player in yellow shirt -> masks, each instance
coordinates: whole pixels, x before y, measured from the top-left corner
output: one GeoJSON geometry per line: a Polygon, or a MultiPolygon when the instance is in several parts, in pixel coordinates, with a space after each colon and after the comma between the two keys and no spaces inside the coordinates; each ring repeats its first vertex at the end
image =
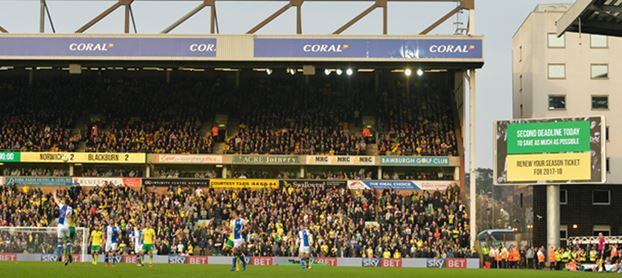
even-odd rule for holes
{"type": "Polygon", "coordinates": [[[155,238],[155,232],[150,223],[148,222],[147,222],[144,229],[142,231],[142,240],[143,244],[141,254],[142,257],[146,253],[150,254],[149,255],[149,259],[150,267],[154,266],[153,265],[153,246],[155,238]]]}
{"type": "Polygon", "coordinates": [[[102,228],[101,225],[91,232],[91,249],[92,263],[93,265],[97,265],[99,257],[99,255],[101,251],[101,247],[103,235],[103,226],[102,228]]]}

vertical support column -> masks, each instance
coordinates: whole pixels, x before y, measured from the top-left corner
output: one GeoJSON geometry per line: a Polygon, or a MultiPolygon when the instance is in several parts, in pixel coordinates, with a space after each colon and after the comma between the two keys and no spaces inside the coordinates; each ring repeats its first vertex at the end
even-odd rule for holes
{"type": "Polygon", "coordinates": [[[222,178],[227,178],[228,172],[227,174],[228,170],[226,165],[224,165],[222,169],[222,178]]]}
{"type": "Polygon", "coordinates": [[[470,175],[469,198],[470,202],[469,221],[470,245],[473,249],[475,245],[477,229],[476,224],[476,217],[477,213],[476,204],[476,158],[475,137],[476,133],[475,128],[476,117],[475,111],[476,89],[476,73],[474,69],[470,69],[469,72],[469,124],[469,154],[470,158],[469,161],[470,175]]]}
{"type": "Polygon", "coordinates": [[[556,248],[560,246],[560,185],[547,185],[547,243],[548,247],[547,250],[552,246],[556,248]]]}
{"type": "Polygon", "coordinates": [[[303,178],[304,180],[305,176],[305,168],[306,167],[302,166],[300,168],[299,174],[299,178],[303,178]]]}
{"type": "Polygon", "coordinates": [[[151,167],[150,165],[146,165],[145,168],[145,176],[146,178],[150,178],[151,176],[151,167]]]}
{"type": "Polygon", "coordinates": [[[40,0],[40,7],[39,20],[40,18],[39,27],[39,31],[40,33],[44,33],[45,31],[45,4],[46,6],[45,0],[40,0]]]}
{"type": "Polygon", "coordinates": [[[68,176],[72,177],[70,176],[74,176],[74,164],[69,164],[68,175],[68,176]]]}
{"type": "Polygon", "coordinates": [[[129,33],[130,25],[130,4],[125,4],[125,8],[124,25],[124,33],[129,33]]]}
{"type": "Polygon", "coordinates": [[[210,8],[210,33],[213,34],[215,33],[216,28],[216,8],[215,3],[212,4],[210,8]]]}
{"type": "Polygon", "coordinates": [[[459,181],[460,179],[460,167],[454,167],[454,181],[459,181]]]}
{"type": "Polygon", "coordinates": [[[380,166],[378,166],[377,173],[377,179],[380,180],[382,179],[383,171],[382,172],[382,167],[380,166]]]}
{"type": "Polygon", "coordinates": [[[388,34],[388,4],[385,0],[384,2],[383,13],[383,34],[386,35],[388,34]]]}
{"type": "Polygon", "coordinates": [[[296,22],[297,34],[302,34],[302,14],[301,10],[302,2],[296,6],[296,18],[297,16],[296,22]]]}

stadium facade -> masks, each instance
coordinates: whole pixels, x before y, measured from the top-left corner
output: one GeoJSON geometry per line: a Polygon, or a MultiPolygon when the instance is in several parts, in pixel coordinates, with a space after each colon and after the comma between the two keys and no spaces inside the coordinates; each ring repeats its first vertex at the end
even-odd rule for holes
{"type": "MultiPolygon", "coordinates": [[[[558,37],[556,22],[571,8],[571,4],[543,4],[537,6],[518,29],[513,38],[512,58],[513,76],[513,115],[514,119],[527,118],[552,118],[593,115],[606,117],[607,121],[606,134],[602,135],[607,142],[606,185],[561,185],[560,194],[561,213],[560,218],[560,238],[563,245],[568,237],[596,236],[599,232],[613,236],[622,234],[622,220],[616,212],[622,210],[622,191],[619,187],[622,182],[622,151],[618,142],[622,136],[622,126],[618,120],[622,115],[622,111],[617,105],[622,101],[617,93],[622,85],[622,79],[618,78],[622,65],[622,57],[615,49],[622,49],[622,39],[600,35],[573,33],[568,32],[558,37]]],[[[520,209],[528,211],[525,222],[533,231],[533,241],[535,245],[546,245],[547,239],[546,227],[547,217],[547,190],[542,186],[520,188],[515,195],[515,202],[521,204],[520,209]]]]}

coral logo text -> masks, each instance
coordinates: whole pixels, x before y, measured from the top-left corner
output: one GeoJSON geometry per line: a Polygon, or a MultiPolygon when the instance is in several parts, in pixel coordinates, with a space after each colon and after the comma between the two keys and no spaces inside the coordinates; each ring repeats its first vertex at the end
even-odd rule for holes
{"type": "Polygon", "coordinates": [[[111,49],[115,46],[113,43],[73,43],[69,44],[69,50],[73,52],[105,52],[111,49]]]}
{"type": "Polygon", "coordinates": [[[192,52],[214,52],[216,51],[216,47],[215,44],[207,44],[203,43],[201,44],[194,43],[196,44],[192,44],[189,46],[189,50],[192,52]]]}
{"type": "Polygon", "coordinates": [[[349,48],[349,44],[305,44],[303,47],[303,51],[305,52],[320,53],[340,53],[344,51],[345,49],[349,48]]]}
{"type": "Polygon", "coordinates": [[[469,53],[470,50],[474,50],[476,48],[475,45],[431,45],[429,49],[430,54],[431,53],[469,53]]]}

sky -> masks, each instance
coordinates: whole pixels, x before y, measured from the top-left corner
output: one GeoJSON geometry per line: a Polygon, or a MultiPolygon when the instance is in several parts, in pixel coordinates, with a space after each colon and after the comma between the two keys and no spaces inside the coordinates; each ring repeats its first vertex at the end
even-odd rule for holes
{"type": "MultiPolygon", "coordinates": [[[[475,29],[477,34],[485,36],[485,66],[477,72],[476,91],[476,167],[492,168],[492,129],[493,121],[511,118],[512,101],[511,66],[511,41],[513,35],[530,12],[540,3],[562,3],[575,2],[568,0],[476,0],[476,10],[475,29]]],[[[303,34],[330,34],[353,17],[367,8],[371,2],[305,2],[302,8],[303,34]]],[[[455,3],[431,1],[422,3],[389,3],[389,35],[415,35],[454,7],[455,3]]],[[[286,3],[281,0],[276,2],[216,2],[220,34],[243,34],[286,3]]],[[[200,1],[158,1],[136,1],[132,5],[138,33],[158,33],[196,6],[200,1]]],[[[70,1],[48,0],[48,5],[57,33],[72,33],[115,2],[110,0],[74,0],[70,1]]],[[[12,33],[38,33],[39,1],[27,0],[0,0],[0,25],[12,33]]],[[[382,10],[376,10],[347,30],[343,34],[382,34],[382,10]]],[[[209,9],[205,9],[170,33],[178,34],[209,34],[209,9]]],[[[295,34],[295,9],[291,9],[261,30],[257,34],[295,34]]],[[[123,10],[119,9],[86,32],[88,33],[121,33],[123,29],[123,10]]],[[[430,34],[453,34],[457,17],[453,17],[430,34]]],[[[51,32],[48,24],[46,32],[51,32]]],[[[469,157],[467,153],[467,169],[469,157]]],[[[461,18],[466,18],[466,12],[461,18]]]]}

